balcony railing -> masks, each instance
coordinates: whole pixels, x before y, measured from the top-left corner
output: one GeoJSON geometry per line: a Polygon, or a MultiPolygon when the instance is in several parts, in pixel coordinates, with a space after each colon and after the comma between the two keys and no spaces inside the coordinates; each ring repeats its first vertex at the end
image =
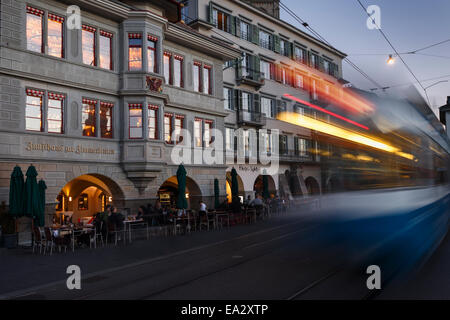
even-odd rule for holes
{"type": "Polygon", "coordinates": [[[239,84],[246,84],[258,87],[262,86],[265,82],[265,78],[264,73],[244,66],[240,65],[236,68],[236,79],[239,84]]]}
{"type": "Polygon", "coordinates": [[[266,124],[266,120],[265,115],[260,112],[249,111],[243,110],[238,110],[237,114],[238,116],[238,124],[243,125],[263,126],[266,124]]]}
{"type": "Polygon", "coordinates": [[[303,153],[301,151],[291,150],[280,150],[279,158],[283,161],[287,161],[292,162],[290,161],[301,162],[314,162],[315,158],[313,154],[309,152],[303,153]]]}

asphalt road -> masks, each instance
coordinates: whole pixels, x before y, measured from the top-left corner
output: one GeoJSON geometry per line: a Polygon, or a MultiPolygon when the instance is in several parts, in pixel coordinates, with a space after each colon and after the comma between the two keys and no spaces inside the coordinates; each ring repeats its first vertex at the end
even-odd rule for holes
{"type": "MultiPolygon", "coordinates": [[[[0,298],[7,299],[176,299],[184,300],[199,299],[211,300],[252,299],[331,299],[402,298],[401,293],[406,288],[404,283],[397,284],[395,296],[392,288],[384,295],[373,296],[374,292],[367,289],[366,284],[367,276],[360,267],[343,267],[338,243],[318,248],[316,242],[319,225],[307,215],[289,215],[250,225],[236,226],[228,230],[195,233],[180,236],[139,241],[123,246],[81,250],[49,256],[32,255],[28,252],[9,257],[2,266],[1,277],[0,298]],[[82,272],[81,290],[67,290],[65,270],[70,263],[79,265],[82,272]]],[[[448,249],[434,255],[432,259],[443,260],[438,256],[446,253],[450,257],[448,249]]],[[[414,298],[414,294],[409,291],[409,298],[414,298]]],[[[449,246],[447,238],[443,244],[449,246]]]]}

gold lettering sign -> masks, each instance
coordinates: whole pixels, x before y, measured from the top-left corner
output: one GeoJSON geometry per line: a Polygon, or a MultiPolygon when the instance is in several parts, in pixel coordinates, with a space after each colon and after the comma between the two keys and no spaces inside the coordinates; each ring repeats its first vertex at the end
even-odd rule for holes
{"type": "Polygon", "coordinates": [[[111,155],[115,154],[115,150],[101,147],[93,147],[80,145],[76,146],[53,145],[44,143],[36,143],[28,142],[26,145],[26,151],[42,151],[53,152],[64,153],[87,154],[102,154],[111,155]]]}

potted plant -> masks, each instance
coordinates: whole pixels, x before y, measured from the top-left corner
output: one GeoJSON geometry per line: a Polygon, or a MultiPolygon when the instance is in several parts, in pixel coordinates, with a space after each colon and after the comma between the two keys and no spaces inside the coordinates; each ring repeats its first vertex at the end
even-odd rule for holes
{"type": "Polygon", "coordinates": [[[15,219],[7,213],[6,207],[4,203],[0,206],[0,222],[2,233],[3,242],[3,246],[6,248],[15,248],[17,247],[18,239],[18,235],[16,231],[15,219]]]}

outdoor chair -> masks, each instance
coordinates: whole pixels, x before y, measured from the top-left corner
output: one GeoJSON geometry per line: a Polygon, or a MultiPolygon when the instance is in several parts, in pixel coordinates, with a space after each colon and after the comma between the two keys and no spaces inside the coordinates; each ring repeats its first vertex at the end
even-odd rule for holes
{"type": "Polygon", "coordinates": [[[60,237],[62,236],[55,237],[52,233],[51,229],[47,227],[44,229],[46,238],[45,243],[46,241],[46,247],[50,247],[50,255],[52,255],[53,249],[54,247],[58,247],[58,248],[61,253],[61,248],[64,247],[65,251],[66,252],[67,252],[67,248],[70,244],[72,241],[73,234],[69,237],[60,237]]]}
{"type": "Polygon", "coordinates": [[[42,249],[44,249],[44,253],[45,255],[46,247],[46,241],[42,234],[41,229],[38,227],[34,227],[33,230],[33,234],[34,236],[32,249],[34,254],[36,246],[37,247],[39,247],[39,251],[40,255],[42,253],[42,249]]]}
{"type": "Polygon", "coordinates": [[[93,233],[94,233],[94,247],[97,248],[97,240],[100,239],[103,247],[104,245],[104,240],[103,233],[104,222],[102,221],[101,220],[99,225],[95,225],[93,233]]]}
{"type": "Polygon", "coordinates": [[[122,235],[124,243],[126,240],[126,233],[124,228],[120,229],[113,223],[109,223],[106,225],[108,225],[106,237],[106,241],[107,243],[110,241],[111,237],[114,237],[114,242],[116,246],[119,240],[120,242],[120,235],[121,237],[122,235]]]}

